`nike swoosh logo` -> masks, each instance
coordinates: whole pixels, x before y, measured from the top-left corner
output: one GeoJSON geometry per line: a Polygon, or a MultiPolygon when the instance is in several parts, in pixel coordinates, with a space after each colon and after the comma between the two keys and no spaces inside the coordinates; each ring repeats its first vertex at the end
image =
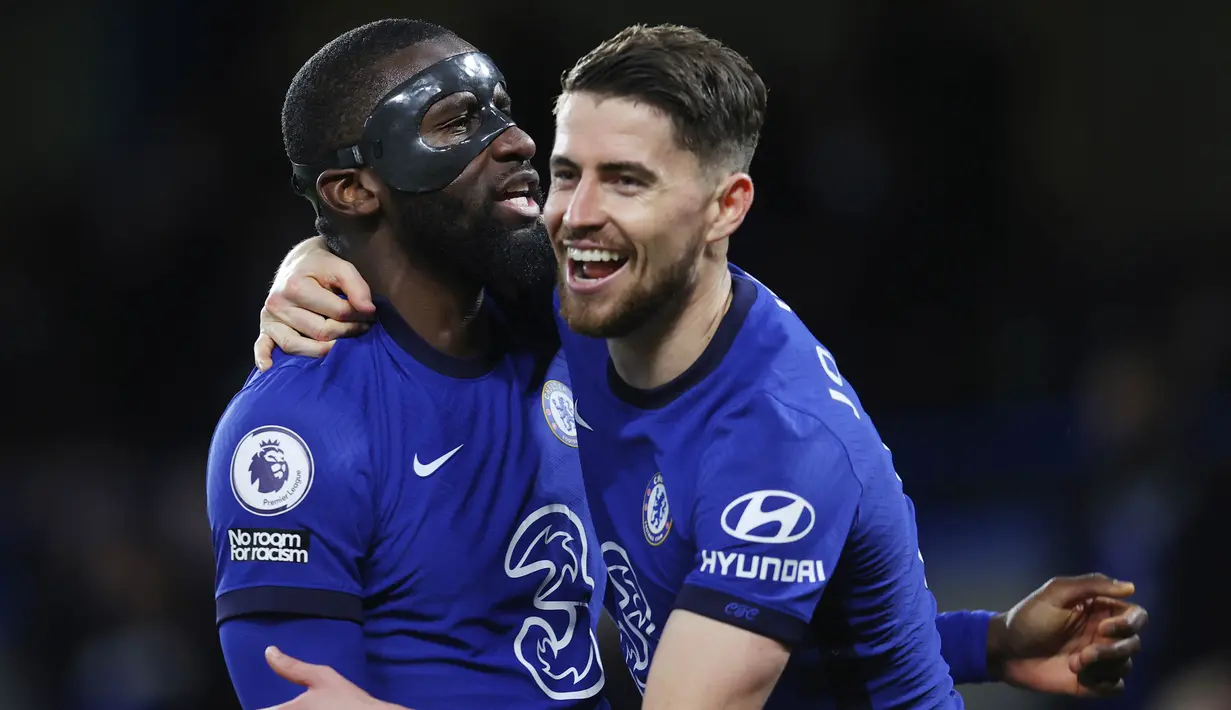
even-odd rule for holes
{"type": "Polygon", "coordinates": [[[592,427],[581,417],[578,407],[579,400],[574,400],[574,417],[578,425],[588,430],[593,431],[592,427]]]}
{"type": "Polygon", "coordinates": [[[432,475],[458,451],[462,448],[463,444],[448,452],[427,464],[420,463],[416,452],[413,463],[414,471],[418,477],[424,478],[432,475]]]}

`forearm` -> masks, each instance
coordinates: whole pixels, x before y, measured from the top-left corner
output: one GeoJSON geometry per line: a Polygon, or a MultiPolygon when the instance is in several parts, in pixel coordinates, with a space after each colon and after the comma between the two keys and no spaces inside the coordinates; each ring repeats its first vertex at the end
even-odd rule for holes
{"type": "Polygon", "coordinates": [[[269,668],[264,655],[265,648],[272,645],[306,662],[329,666],[361,688],[365,685],[365,659],[361,626],[353,622],[318,618],[279,618],[254,616],[227,620],[219,629],[220,640],[231,679],[241,705],[246,710],[271,707],[290,700],[302,693],[305,689],[279,677],[269,668]]]}
{"type": "Polygon", "coordinates": [[[942,654],[949,667],[955,684],[985,683],[993,680],[989,658],[992,648],[989,644],[989,632],[995,612],[962,610],[937,614],[936,625],[941,637],[942,654]]]}

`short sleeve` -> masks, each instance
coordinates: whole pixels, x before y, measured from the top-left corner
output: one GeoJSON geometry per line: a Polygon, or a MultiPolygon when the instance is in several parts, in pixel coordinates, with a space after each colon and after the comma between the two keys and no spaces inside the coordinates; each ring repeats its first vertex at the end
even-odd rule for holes
{"type": "Polygon", "coordinates": [[[816,607],[854,524],[862,492],[845,445],[822,423],[811,416],[768,399],[743,410],[738,418],[719,422],[701,466],[691,524],[698,553],[675,606],[793,645],[803,640],[816,607]]]}
{"type": "Polygon", "coordinates": [[[299,367],[290,362],[255,378],[233,399],[216,428],[208,459],[208,507],[216,565],[217,622],[257,613],[355,620],[361,619],[362,603],[361,563],[373,536],[375,522],[368,441],[356,407],[344,391],[326,380],[321,368],[299,367]]]}

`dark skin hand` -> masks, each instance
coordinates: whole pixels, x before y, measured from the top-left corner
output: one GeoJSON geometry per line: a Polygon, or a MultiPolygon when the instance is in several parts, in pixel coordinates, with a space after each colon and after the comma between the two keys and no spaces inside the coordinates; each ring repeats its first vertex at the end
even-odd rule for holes
{"type": "Polygon", "coordinates": [[[1099,573],[1076,577],[1054,578],[1032,593],[1007,612],[994,617],[989,628],[989,670],[993,678],[1033,691],[1082,697],[1103,697],[1117,694],[1124,689],[1126,676],[1132,669],[1132,658],[1141,648],[1140,633],[1148,621],[1148,613],[1141,606],[1125,601],[1134,591],[1133,583],[1117,581],[1099,573]]]}

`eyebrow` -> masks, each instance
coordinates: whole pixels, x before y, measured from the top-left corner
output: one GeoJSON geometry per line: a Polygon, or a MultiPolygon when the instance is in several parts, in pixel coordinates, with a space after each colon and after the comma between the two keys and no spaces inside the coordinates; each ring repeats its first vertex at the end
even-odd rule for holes
{"type": "MultiPolygon", "coordinates": [[[[643,163],[635,161],[610,161],[600,163],[597,167],[598,171],[605,174],[618,173],[632,174],[648,184],[656,182],[658,177],[656,173],[643,163]]],[[[561,167],[580,171],[580,166],[568,157],[559,155],[553,155],[549,163],[552,168],[561,167]]]]}
{"type": "Polygon", "coordinates": [[[464,109],[475,103],[474,97],[466,93],[458,92],[442,98],[433,104],[432,108],[439,106],[441,107],[436,110],[455,111],[464,109]]]}

